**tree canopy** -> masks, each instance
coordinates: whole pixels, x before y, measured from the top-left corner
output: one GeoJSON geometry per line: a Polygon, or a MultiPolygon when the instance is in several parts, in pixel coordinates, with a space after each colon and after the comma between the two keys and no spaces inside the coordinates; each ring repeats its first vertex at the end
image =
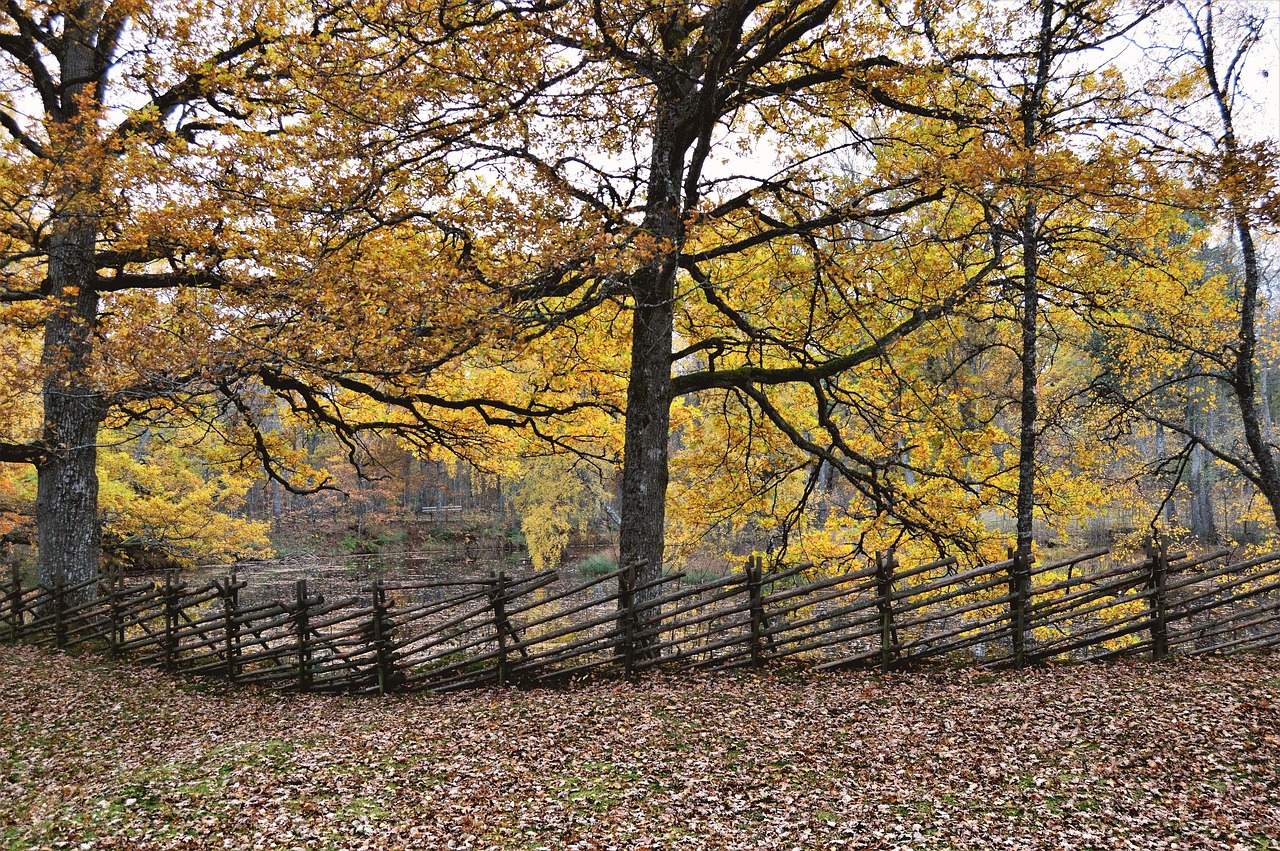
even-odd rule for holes
{"type": "Polygon", "coordinates": [[[121,517],[230,511],[257,475],[296,494],[349,485],[298,438],[327,432],[341,456],[365,471],[387,448],[515,477],[544,559],[602,501],[620,518],[619,557],[652,577],[671,556],[747,534],[780,555],[796,547],[817,558],[914,538],[935,549],[991,549],[1010,517],[1019,549],[1031,551],[1034,522],[1078,519],[1123,503],[1168,524],[1158,505],[1187,481],[1175,460],[1201,452],[1235,470],[1280,514],[1266,373],[1272,360],[1265,241],[1276,222],[1277,141],[1238,133],[1250,51],[1273,20],[1265,9],[1115,0],[994,7],[983,0],[903,6],[854,0],[719,0],[709,3],[386,0],[363,4],[96,2],[11,2],[0,19],[0,128],[0,318],[3,322],[0,446],[12,508],[30,500],[30,466],[43,579],[75,581],[96,569],[101,531],[161,541],[196,533],[121,517]],[[1206,414],[1215,392],[1233,400],[1231,423],[1206,414]],[[138,513],[158,489],[174,499],[138,513]]]}

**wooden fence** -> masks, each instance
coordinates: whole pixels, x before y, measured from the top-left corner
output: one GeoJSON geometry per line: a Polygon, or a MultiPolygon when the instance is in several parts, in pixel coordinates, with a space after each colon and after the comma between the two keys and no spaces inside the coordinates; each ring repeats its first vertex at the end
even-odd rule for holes
{"type": "Polygon", "coordinates": [[[76,586],[23,588],[15,567],[0,602],[0,638],[53,646],[97,649],[161,668],[292,690],[318,692],[448,691],[493,684],[532,684],[566,680],[599,668],[633,677],[649,669],[715,669],[754,666],[789,658],[820,669],[865,666],[891,671],[935,661],[990,666],[1022,666],[1052,659],[1101,659],[1130,655],[1233,653],[1280,644],[1280,551],[1232,563],[1226,550],[1192,558],[1150,545],[1144,555],[1127,564],[1111,565],[1105,549],[1044,565],[1019,557],[961,571],[954,557],[905,567],[889,553],[848,572],[824,577],[809,567],[770,572],[754,557],[738,572],[692,585],[679,573],[638,585],[635,565],[564,588],[554,570],[516,578],[500,572],[482,578],[424,582],[375,581],[351,598],[327,601],[299,580],[290,599],[242,605],[243,580],[235,575],[193,587],[170,573],[163,580],[129,584],[119,575],[76,586]]]}

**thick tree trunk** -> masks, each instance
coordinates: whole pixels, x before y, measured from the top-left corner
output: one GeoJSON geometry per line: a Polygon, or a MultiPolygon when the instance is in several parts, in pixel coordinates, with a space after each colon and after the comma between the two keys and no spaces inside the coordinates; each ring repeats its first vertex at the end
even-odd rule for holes
{"type": "MultiPolygon", "coordinates": [[[[664,555],[665,501],[668,483],[671,389],[671,361],[674,321],[674,297],[679,255],[684,239],[681,189],[685,178],[684,158],[689,139],[678,141],[676,129],[683,99],[689,95],[688,81],[682,81],[675,91],[661,87],[655,114],[644,227],[662,249],[632,277],[631,285],[634,302],[631,357],[627,394],[624,458],[619,505],[620,518],[619,557],[622,566],[644,561],[637,581],[642,584],[661,576],[664,555]]],[[[655,596],[661,590],[655,587],[646,596],[655,596]]]]}
{"type": "MultiPolygon", "coordinates": [[[[39,546],[39,574],[41,583],[51,587],[60,583],[77,584],[92,578],[97,572],[100,533],[97,512],[98,488],[96,446],[101,413],[100,397],[93,385],[90,366],[99,300],[95,287],[94,253],[97,225],[95,217],[70,215],[52,237],[49,255],[48,283],[55,307],[45,326],[42,361],[46,374],[43,390],[43,460],[39,466],[36,514],[39,546]]],[[[82,598],[92,597],[92,587],[78,595],[82,598]]]]}
{"type": "MultiPolygon", "coordinates": [[[[100,534],[97,507],[98,490],[96,444],[102,413],[101,397],[94,383],[91,364],[98,317],[96,250],[101,221],[99,208],[102,179],[101,165],[90,158],[64,172],[50,232],[45,290],[52,307],[44,329],[42,365],[45,375],[43,387],[42,459],[38,467],[37,510],[39,578],[44,585],[77,584],[93,578],[98,570],[100,534]]],[[[67,13],[58,61],[64,86],[54,121],[65,135],[65,154],[74,161],[96,148],[97,110],[84,111],[90,100],[101,106],[107,66],[97,57],[104,5],[90,2],[67,13]]],[[[91,585],[67,603],[93,598],[95,590],[91,585]]]]}
{"type": "Polygon", "coordinates": [[[628,385],[623,472],[619,500],[621,523],[619,546],[620,563],[624,565],[644,560],[645,566],[639,573],[640,582],[645,582],[660,575],[664,552],[665,500],[668,482],[668,450],[671,394],[670,361],[674,317],[671,298],[637,306],[634,312],[631,366],[628,385]]]}

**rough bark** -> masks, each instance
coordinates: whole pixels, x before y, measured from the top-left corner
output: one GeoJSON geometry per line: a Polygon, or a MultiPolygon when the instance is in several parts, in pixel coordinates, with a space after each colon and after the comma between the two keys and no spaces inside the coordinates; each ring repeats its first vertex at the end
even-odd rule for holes
{"type": "Polygon", "coordinates": [[[682,104],[690,91],[670,91],[659,85],[646,204],[645,230],[667,247],[631,279],[634,303],[631,356],[627,395],[624,458],[619,503],[620,516],[619,558],[622,565],[643,561],[645,566],[636,575],[641,585],[662,574],[672,391],[671,366],[674,320],[674,295],[679,253],[684,240],[681,194],[689,135],[677,139],[677,125],[682,104]]]}
{"type": "Polygon", "coordinates": [[[670,357],[673,323],[672,301],[668,298],[649,305],[636,307],[633,320],[632,360],[628,386],[623,472],[619,502],[621,521],[619,548],[620,564],[629,564],[643,560],[647,565],[638,575],[641,583],[656,577],[662,566],[665,517],[665,498],[668,481],[668,445],[670,425],[670,357]]]}
{"type": "Polygon", "coordinates": [[[1032,550],[1035,500],[1036,457],[1038,430],[1038,312],[1039,304],[1037,240],[1036,229],[1037,220],[1035,203],[1030,201],[1024,218],[1023,249],[1023,298],[1021,324],[1021,369],[1018,486],[1016,501],[1016,552],[1021,555],[1030,555],[1032,550]]]}
{"type": "MultiPolygon", "coordinates": [[[[43,419],[41,439],[43,457],[38,467],[36,519],[38,529],[40,582],[51,587],[60,583],[77,584],[93,577],[98,569],[100,531],[97,513],[98,484],[96,443],[102,405],[90,373],[99,303],[96,287],[96,242],[101,222],[96,206],[101,185],[98,175],[92,172],[68,177],[58,194],[58,210],[51,232],[45,290],[54,306],[44,328],[42,361],[45,377],[42,389],[43,419]]],[[[62,42],[61,71],[63,80],[77,81],[66,86],[59,118],[73,140],[69,150],[77,151],[76,139],[86,139],[96,132],[94,115],[82,113],[83,97],[100,93],[90,90],[102,71],[95,50],[98,8],[78,9],[87,19],[69,18],[62,42]]],[[[80,596],[91,597],[94,589],[89,586],[80,596]]]]}
{"type": "Polygon", "coordinates": [[[38,533],[40,582],[52,588],[61,582],[76,585],[92,577],[98,568],[99,526],[97,511],[98,482],[96,442],[101,413],[100,398],[92,383],[90,369],[99,298],[92,285],[96,223],[91,216],[71,216],[59,230],[50,249],[48,282],[57,306],[45,324],[42,361],[46,376],[43,386],[42,462],[38,466],[36,518],[38,533]]]}
{"type": "Polygon", "coordinates": [[[93,577],[98,568],[99,530],[97,511],[98,484],[96,443],[100,416],[99,398],[88,379],[87,362],[92,353],[90,334],[96,318],[98,298],[96,292],[87,287],[78,294],[63,301],[58,311],[46,322],[44,356],[50,372],[43,386],[44,416],[42,434],[45,456],[38,468],[36,517],[39,549],[39,574],[41,583],[52,588],[60,582],[74,585],[93,577]]]}

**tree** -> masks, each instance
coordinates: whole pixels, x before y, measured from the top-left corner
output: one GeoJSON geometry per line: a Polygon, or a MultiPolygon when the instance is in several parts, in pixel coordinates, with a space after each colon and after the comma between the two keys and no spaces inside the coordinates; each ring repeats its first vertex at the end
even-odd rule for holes
{"type": "Polygon", "coordinates": [[[551,455],[528,459],[522,466],[521,476],[516,482],[514,500],[533,565],[538,570],[556,567],[575,533],[586,532],[599,513],[598,509],[605,497],[599,471],[564,455],[551,455]]]}
{"type": "Polygon", "coordinates": [[[254,481],[246,471],[220,462],[224,449],[202,429],[148,429],[139,439],[125,441],[126,436],[107,427],[102,430],[103,445],[99,454],[100,495],[99,505],[105,549],[119,561],[136,563],[159,556],[162,562],[181,564],[210,559],[232,560],[244,556],[265,556],[271,553],[266,524],[243,519],[244,497],[254,481]]]}
{"type": "Polygon", "coordinates": [[[942,208],[943,189],[929,176],[934,165],[922,156],[908,172],[885,174],[874,169],[876,138],[856,125],[874,111],[910,110],[913,88],[902,81],[928,74],[879,52],[891,30],[874,8],[825,0],[725,0],[710,4],[514,4],[506,6],[573,66],[531,111],[541,133],[494,139],[491,147],[508,162],[506,192],[518,194],[522,179],[540,190],[538,199],[520,195],[535,215],[556,221],[551,235],[524,225],[525,253],[539,262],[511,291],[536,333],[557,336],[576,319],[623,304],[630,313],[625,435],[620,492],[620,559],[648,564],[641,579],[653,576],[663,562],[672,401],[688,394],[720,393],[756,408],[798,447],[826,458],[881,505],[887,505],[885,461],[848,450],[824,422],[820,438],[804,434],[762,388],[790,385],[814,390],[805,406],[822,410],[826,382],[883,356],[896,342],[946,312],[992,268],[989,257],[974,261],[961,279],[930,280],[904,294],[854,302],[838,264],[867,242],[849,238],[852,225],[924,216],[924,207],[942,208]],[[809,303],[824,305],[828,319],[809,324],[804,309],[772,321],[769,276],[739,297],[735,260],[755,252],[784,255],[820,244],[807,271],[809,303]],[[767,139],[774,156],[770,164],[738,155],[756,139],[767,139]],[[842,154],[872,163],[855,181],[839,176],[842,154]],[[842,329],[824,342],[835,323],[842,329]]]}
{"type": "Polygon", "coordinates": [[[1155,261],[1164,267],[1164,281],[1115,316],[1115,373],[1099,386],[1108,402],[1182,438],[1181,445],[1161,464],[1180,473],[1191,463],[1195,527],[1210,535],[1212,521],[1195,480],[1206,454],[1240,473],[1266,500],[1274,522],[1280,522],[1280,467],[1266,428],[1272,414],[1260,384],[1263,312],[1267,295],[1257,242],[1259,233],[1274,228],[1280,214],[1277,168],[1280,157],[1273,140],[1250,141],[1237,126],[1248,99],[1250,56],[1275,16],[1271,8],[1209,2],[1176,7],[1186,28],[1176,31],[1184,40],[1167,48],[1166,62],[1174,82],[1163,91],[1162,122],[1152,122],[1150,131],[1170,171],[1181,176],[1184,189],[1169,196],[1186,211],[1181,234],[1154,247],[1155,261]],[[1229,400],[1238,418],[1226,427],[1214,413],[1219,399],[1229,400]],[[1233,244],[1229,250],[1210,246],[1214,227],[1221,227],[1233,244]]]}
{"type": "MultiPolygon", "coordinates": [[[[179,413],[244,437],[275,480],[289,487],[314,487],[274,460],[261,397],[273,394],[313,422],[333,429],[354,454],[363,435],[404,428],[423,441],[476,438],[470,423],[425,423],[411,405],[389,419],[347,403],[350,394],[387,400],[385,389],[344,367],[370,351],[371,375],[395,353],[398,375],[417,380],[471,348],[478,338],[476,300],[450,268],[460,252],[447,225],[430,235],[409,223],[432,220],[437,191],[459,173],[448,144],[505,114],[520,85],[549,85],[520,60],[496,59],[504,46],[481,38],[453,45],[449,4],[411,10],[426,27],[387,51],[387,27],[398,28],[396,9],[278,3],[195,4],[90,2],[65,7],[11,2],[0,17],[0,72],[10,93],[0,105],[0,123],[9,138],[0,168],[0,300],[12,336],[38,333],[39,363],[23,362],[8,392],[38,395],[39,428],[7,421],[0,461],[33,464],[38,470],[37,520],[42,581],[80,583],[97,568],[99,538],[97,456],[99,426],[109,412],[139,420],[179,413]],[[364,342],[342,348],[360,324],[364,342]],[[335,371],[347,378],[350,389],[334,385],[335,371]],[[419,263],[417,275],[400,263],[419,263]]],[[[458,192],[461,207],[476,196],[458,192]]],[[[473,410],[465,400],[449,410],[473,410]]]]}
{"type": "MultiPolygon", "coordinates": [[[[1209,153],[1211,170],[1207,176],[1217,184],[1215,196],[1224,221],[1231,228],[1240,250],[1241,272],[1236,340],[1231,344],[1226,381],[1238,407],[1250,463],[1234,454],[1229,462],[1263,493],[1280,525],[1280,464],[1273,445],[1264,436],[1265,400],[1260,400],[1258,387],[1259,315],[1264,294],[1255,232],[1260,225],[1280,223],[1280,194],[1277,190],[1277,168],[1280,158],[1274,142],[1250,144],[1237,134],[1236,121],[1243,77],[1251,50],[1262,40],[1272,10],[1237,6],[1225,26],[1233,31],[1226,45],[1221,40],[1223,27],[1219,5],[1209,0],[1197,7],[1184,6],[1193,39],[1191,55],[1198,64],[1211,108],[1216,112],[1215,145],[1209,153]]],[[[1197,446],[1212,445],[1210,441],[1197,437],[1197,446]]],[[[1214,454],[1227,461],[1220,450],[1214,454]]]]}
{"type": "MultiPolygon", "coordinates": [[[[1031,554],[1036,510],[1048,504],[1050,490],[1044,487],[1046,449],[1054,434],[1075,448],[1067,456],[1080,453],[1090,438],[1082,439],[1077,425],[1089,416],[1080,401],[1091,382],[1089,358],[1084,354],[1091,314],[1114,302],[1116,285],[1098,267],[1114,269],[1125,262],[1117,250],[1117,220],[1141,218],[1155,194],[1133,133],[1148,106],[1112,64],[1091,57],[1112,49],[1153,13],[1158,3],[1040,1],[1008,11],[1001,29],[981,33],[947,23],[956,10],[922,7],[916,25],[955,76],[943,92],[976,131],[972,158],[957,182],[974,201],[989,210],[991,239],[1012,243],[1002,280],[1009,295],[995,298],[992,319],[1016,324],[1016,338],[1005,343],[1017,355],[1017,482],[1012,489],[1017,552],[1031,554]],[[1055,358],[1077,371],[1070,381],[1049,381],[1055,358]],[[1058,386],[1045,405],[1046,384],[1058,386]]],[[[976,19],[981,10],[972,6],[963,19],[976,19]]]]}
{"type": "Polygon", "coordinates": [[[37,302],[42,320],[39,379],[42,422],[34,440],[9,440],[1,447],[3,460],[38,466],[37,520],[42,581],[80,583],[96,571],[99,538],[97,456],[98,427],[120,387],[104,382],[94,348],[104,329],[101,312],[105,295],[125,290],[210,285],[223,247],[206,243],[214,224],[200,200],[184,205],[180,197],[192,187],[188,148],[199,133],[271,105],[273,70],[267,47],[290,23],[291,10],[278,6],[224,8],[88,2],[62,7],[14,2],[7,6],[0,24],[0,70],[10,95],[0,107],[0,121],[9,137],[0,183],[4,198],[3,303],[37,302]],[[179,212],[197,221],[186,234],[162,224],[161,217],[179,212]],[[228,91],[228,78],[239,82],[238,91],[228,91]]]}

